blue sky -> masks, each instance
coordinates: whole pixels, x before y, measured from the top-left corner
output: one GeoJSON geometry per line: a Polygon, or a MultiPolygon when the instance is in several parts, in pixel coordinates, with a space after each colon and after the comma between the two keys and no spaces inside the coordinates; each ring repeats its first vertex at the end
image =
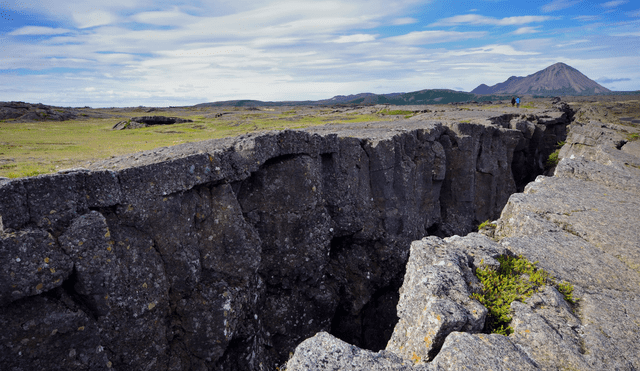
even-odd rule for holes
{"type": "Polygon", "coordinates": [[[267,1],[228,0],[216,1],[89,0],[77,1],[46,0],[0,1],[0,101],[22,101],[67,106],[155,106],[186,105],[231,99],[288,100],[325,99],[339,94],[409,92],[423,89],[444,88],[469,91],[482,83],[493,85],[513,76],[526,76],[557,62],[567,63],[611,90],[640,90],[640,3],[635,0],[593,1],[577,0],[516,1],[512,0],[440,1],[397,0],[267,1]]]}

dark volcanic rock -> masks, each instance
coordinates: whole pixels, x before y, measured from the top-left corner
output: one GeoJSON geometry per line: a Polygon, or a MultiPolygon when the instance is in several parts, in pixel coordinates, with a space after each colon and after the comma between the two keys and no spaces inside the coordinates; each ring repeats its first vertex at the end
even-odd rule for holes
{"type": "Polygon", "coordinates": [[[21,102],[0,102],[0,120],[9,120],[21,122],[30,121],[59,121],[72,120],[78,118],[80,115],[75,109],[49,106],[41,104],[33,104],[21,102]]]}
{"type": "MultiPolygon", "coordinates": [[[[109,160],[96,165],[96,169],[7,181],[0,183],[0,214],[5,227],[0,253],[3,276],[0,322],[7,325],[0,339],[0,357],[3,365],[49,369],[98,369],[102,367],[125,369],[186,370],[192,369],[263,370],[285,362],[297,344],[320,331],[329,331],[354,344],[376,350],[383,349],[398,319],[395,308],[412,241],[430,234],[468,234],[480,221],[497,217],[517,185],[513,174],[515,153],[538,158],[549,149],[545,140],[536,141],[541,148],[534,150],[529,132],[562,132],[565,115],[555,112],[540,112],[526,119],[532,123],[513,127],[486,123],[442,123],[420,119],[341,126],[338,132],[332,126],[186,144],[109,160]]],[[[502,339],[460,338],[453,346],[446,342],[448,331],[477,328],[482,317],[481,309],[466,301],[459,310],[468,320],[452,322],[434,335],[433,342],[442,353],[459,343],[476,350],[485,340],[497,348],[503,347],[502,339]]],[[[442,301],[431,306],[443,311],[453,304],[442,301]]],[[[456,288],[462,297],[466,291],[464,280],[456,288]]]]}
{"type": "Polygon", "coordinates": [[[112,129],[113,130],[133,129],[140,128],[157,125],[170,125],[178,123],[193,122],[192,120],[188,119],[183,119],[175,117],[155,116],[144,116],[142,117],[133,117],[130,119],[125,121],[121,121],[114,125],[112,129]]]}

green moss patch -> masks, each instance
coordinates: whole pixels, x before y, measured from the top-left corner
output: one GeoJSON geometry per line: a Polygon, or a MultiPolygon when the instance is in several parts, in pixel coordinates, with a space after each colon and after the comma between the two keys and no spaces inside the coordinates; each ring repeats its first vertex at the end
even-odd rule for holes
{"type": "Polygon", "coordinates": [[[537,262],[530,262],[523,257],[501,256],[497,258],[501,266],[496,270],[489,268],[478,268],[475,273],[483,287],[482,293],[474,293],[470,296],[483,304],[489,311],[485,324],[485,331],[489,333],[495,333],[507,336],[513,332],[510,323],[512,319],[510,312],[510,305],[514,300],[522,301],[531,296],[545,285],[555,285],[569,303],[575,304],[576,300],[572,297],[573,287],[570,283],[564,282],[556,285],[554,278],[547,272],[537,267],[537,262]]]}

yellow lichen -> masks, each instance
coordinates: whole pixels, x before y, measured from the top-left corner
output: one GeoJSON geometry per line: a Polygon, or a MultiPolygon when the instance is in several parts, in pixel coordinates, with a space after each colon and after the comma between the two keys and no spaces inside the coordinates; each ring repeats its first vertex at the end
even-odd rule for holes
{"type": "Polygon", "coordinates": [[[41,283],[40,283],[36,286],[36,290],[41,290],[43,288],[43,284],[41,283]]]}

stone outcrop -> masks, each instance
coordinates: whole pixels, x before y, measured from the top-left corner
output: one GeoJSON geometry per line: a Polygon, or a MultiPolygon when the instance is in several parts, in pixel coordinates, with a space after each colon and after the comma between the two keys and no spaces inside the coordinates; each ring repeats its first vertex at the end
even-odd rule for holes
{"type": "Polygon", "coordinates": [[[573,123],[553,177],[540,176],[520,193],[511,196],[489,237],[475,233],[463,237],[455,236],[442,239],[432,236],[413,242],[398,305],[399,320],[385,350],[376,353],[350,346],[328,334],[321,333],[300,344],[286,370],[441,370],[474,369],[513,370],[601,370],[605,369],[634,370],[640,368],[640,236],[640,155],[637,144],[626,139],[635,128],[592,121],[573,123]],[[480,283],[473,273],[476,269],[497,265],[496,257],[521,255],[553,275],[556,281],[573,284],[573,302],[568,302],[554,286],[544,286],[527,300],[510,303],[513,333],[508,336],[482,333],[487,309],[469,297],[479,289],[480,283]]]}
{"type": "Polygon", "coordinates": [[[193,122],[193,120],[188,119],[184,119],[176,117],[156,116],[144,116],[142,117],[132,117],[131,119],[122,121],[119,122],[112,127],[112,130],[116,130],[133,129],[141,128],[158,125],[170,125],[180,123],[193,122]]]}
{"type": "MultiPolygon", "coordinates": [[[[319,332],[330,332],[350,343],[376,351],[384,348],[398,320],[395,309],[412,241],[428,235],[466,234],[482,221],[497,217],[511,195],[522,184],[514,176],[515,159],[521,159],[539,174],[542,161],[562,135],[569,118],[566,112],[553,110],[509,118],[496,125],[488,119],[497,115],[488,111],[483,123],[439,122],[416,116],[410,120],[346,125],[289,131],[186,144],[104,161],[92,169],[1,182],[0,187],[0,214],[3,226],[0,238],[0,326],[0,364],[9,369],[47,369],[262,370],[281,365],[299,343],[319,332]]],[[[451,331],[475,331],[480,327],[484,310],[466,296],[474,284],[468,264],[474,265],[467,248],[438,257],[457,266],[437,265],[423,272],[455,279],[455,285],[433,285],[403,289],[401,298],[423,295],[452,295],[425,302],[432,311],[455,311],[455,318],[438,319],[422,308],[400,301],[400,322],[413,337],[434,320],[441,325],[430,338],[433,348],[421,353],[427,359],[464,359],[455,348],[482,349],[488,345],[509,356],[525,358],[510,341],[495,336],[447,335],[451,331]],[[425,318],[418,328],[406,317],[415,313],[425,318]]],[[[375,353],[363,350],[359,355],[374,362],[395,362],[410,353],[375,353]]],[[[505,249],[485,238],[488,257],[505,249]]],[[[398,349],[405,338],[394,336],[398,349]]],[[[435,261],[427,251],[421,259],[435,261]]],[[[341,342],[340,349],[356,349],[341,342]]]]}
{"type": "Polygon", "coordinates": [[[13,122],[46,121],[63,121],[83,118],[102,117],[107,116],[102,113],[90,110],[67,107],[58,107],[41,104],[34,104],[22,102],[0,102],[0,120],[5,120],[13,122]]]}

